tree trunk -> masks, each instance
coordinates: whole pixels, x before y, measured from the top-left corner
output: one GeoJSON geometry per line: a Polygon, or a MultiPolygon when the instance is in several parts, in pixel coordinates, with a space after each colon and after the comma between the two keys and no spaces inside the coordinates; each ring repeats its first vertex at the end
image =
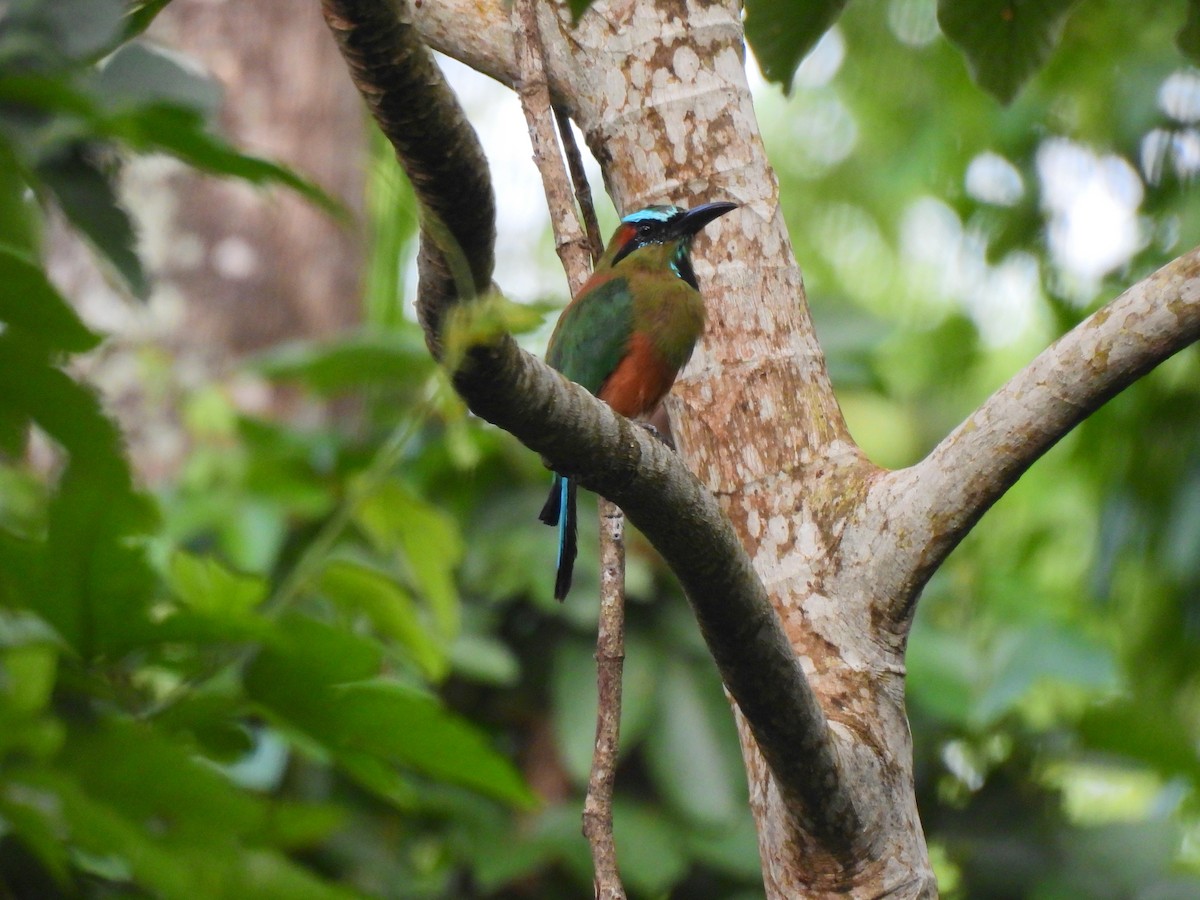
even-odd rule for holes
{"type": "MultiPolygon", "coordinates": [[[[834,853],[793,821],[742,717],[737,715],[768,894],[771,898],[839,894],[925,896],[935,890],[913,792],[911,741],[903,704],[903,651],[906,626],[873,613],[877,599],[868,586],[838,578],[843,567],[841,537],[877,472],[852,443],[833,395],[779,203],[778,183],[764,152],[745,72],[740,4],[599,3],[572,29],[564,11],[543,3],[541,26],[552,87],[570,110],[598,161],[618,210],[628,211],[653,202],[737,201],[744,209],[709,227],[696,243],[695,266],[710,311],[707,333],[675,388],[669,408],[678,449],[703,484],[719,498],[765,585],[827,718],[843,761],[863,791],[859,846],[834,853]]],[[[487,18],[490,44],[462,33],[452,4],[425,4],[417,18],[435,46],[511,84],[505,21],[498,5],[487,18]]]]}
{"type": "MultiPolygon", "coordinates": [[[[161,157],[131,160],[122,174],[122,195],[138,227],[154,291],[146,307],[132,303],[109,284],[79,240],[64,229],[55,229],[50,258],[51,272],[67,294],[78,299],[85,318],[114,337],[79,364],[120,420],[141,482],[155,485],[170,479],[185,456],[188,437],[179,419],[180,397],[201,382],[228,371],[236,358],[285,340],[325,337],[361,320],[359,281],[363,266],[362,236],[287,189],[256,190],[244,184],[201,175],[171,160],[161,157]],[[147,392],[145,375],[133,358],[156,355],[166,349],[174,362],[147,392]]],[[[209,0],[175,0],[154,23],[150,36],[155,42],[181,50],[206,68],[221,90],[220,129],[238,148],[290,165],[355,211],[361,208],[367,151],[364,116],[352,84],[331,74],[341,65],[318,11],[279,0],[238,3],[209,0]],[[263,53],[262,35],[271,35],[272,52],[263,53]]],[[[252,389],[234,397],[245,410],[279,409],[282,393],[252,389]]]]}
{"type": "MultiPolygon", "coordinates": [[[[361,237],[297,195],[287,191],[260,192],[241,184],[186,173],[170,179],[176,207],[169,226],[176,242],[186,242],[193,251],[168,254],[159,273],[188,299],[186,316],[190,342],[240,355],[289,339],[330,335],[360,321],[358,280],[363,267],[361,237]]],[[[363,115],[351,84],[330,75],[341,65],[316,8],[280,0],[256,0],[252,3],[199,0],[175,0],[156,21],[152,36],[182,51],[208,68],[227,96],[220,113],[222,131],[242,150],[288,164],[355,210],[361,208],[367,152],[363,115]],[[263,50],[264,35],[271,41],[270,53],[263,50]]]]}

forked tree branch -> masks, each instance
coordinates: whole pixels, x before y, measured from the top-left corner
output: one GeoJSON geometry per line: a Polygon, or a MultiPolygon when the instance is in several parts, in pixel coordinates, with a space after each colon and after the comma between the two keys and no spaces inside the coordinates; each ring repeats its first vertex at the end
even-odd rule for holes
{"type": "Polygon", "coordinates": [[[515,0],[512,11],[514,45],[519,74],[517,90],[529,129],[535,163],[541,176],[548,205],[558,253],[567,275],[571,295],[577,293],[590,274],[592,257],[584,229],[580,222],[573,198],[572,185],[565,171],[552,113],[540,37],[535,0],[515,0]]]}
{"type": "Polygon", "coordinates": [[[1133,286],[1060,338],[1005,384],[937,446],[921,463],[881,480],[868,503],[887,513],[890,532],[906,536],[894,548],[895,558],[880,557],[878,564],[903,579],[886,592],[897,600],[893,614],[906,619],[919,590],[971,528],[1038,458],[1098,407],[1172,355],[1200,339],[1200,247],[1181,256],[1133,286]]]}

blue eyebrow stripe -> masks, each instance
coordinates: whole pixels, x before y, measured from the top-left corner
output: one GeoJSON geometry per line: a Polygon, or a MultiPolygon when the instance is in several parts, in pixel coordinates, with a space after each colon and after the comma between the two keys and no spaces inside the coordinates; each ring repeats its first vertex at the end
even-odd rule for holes
{"type": "Polygon", "coordinates": [[[652,206],[633,213],[623,218],[622,221],[629,224],[635,224],[646,221],[666,222],[683,211],[679,208],[672,206],[652,206]]]}

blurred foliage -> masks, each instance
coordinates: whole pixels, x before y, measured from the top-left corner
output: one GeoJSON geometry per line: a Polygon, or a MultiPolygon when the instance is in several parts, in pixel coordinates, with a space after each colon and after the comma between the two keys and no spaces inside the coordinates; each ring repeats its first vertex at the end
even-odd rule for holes
{"type": "MultiPolygon", "coordinates": [[[[246,362],[243,375],[287,386],[325,416],[305,427],[239,413],[226,383],[199,385],[178,398],[191,449],[180,472],[153,495],[136,488],[117,429],[69,363],[101,341],[47,278],[40,257],[41,210],[56,206],[132,293],[148,286],[116,187],[123,153],[166,152],[220,175],[283,184],[331,205],[290,171],[237,154],[208,129],[217,93],[186,65],[137,38],[163,2],[17,0],[0,17],[0,894],[7,896],[590,897],[590,861],[578,825],[594,730],[595,542],[585,537],[572,602],[552,601],[552,538],[535,522],[547,475],[535,456],[468,415],[433,366],[404,308],[403,274],[417,226],[412,198],[381,140],[374,147],[367,212],[372,249],[361,330],[334,340],[284,345],[246,362]]],[[[1040,41],[1063,29],[1062,44],[989,74],[985,52],[970,70],[1017,94],[1006,108],[979,91],[938,21],[966,53],[979,34],[938,0],[852,3],[795,73],[792,96],[763,92],[759,109],[829,366],[854,434],[878,462],[898,467],[915,461],[1020,365],[1107,298],[1200,239],[1200,215],[1189,184],[1200,164],[1200,80],[1173,48],[1183,4],[1163,2],[1161,18],[1123,3],[1041,4],[1040,41]]],[[[1192,349],[1123,393],[1039,462],[981,523],[928,586],[909,645],[910,702],[921,812],[946,897],[1193,897],[1199,893],[1200,690],[1200,361],[1192,349]]],[[[713,668],[676,585],[635,534],[629,541],[629,636],[616,825],[622,869],[633,897],[761,897],[758,857],[735,730],[713,668]]],[[[799,58],[844,4],[807,4],[813,26],[780,49],[799,58]]],[[[795,62],[763,59],[790,80],[795,62]]]]}

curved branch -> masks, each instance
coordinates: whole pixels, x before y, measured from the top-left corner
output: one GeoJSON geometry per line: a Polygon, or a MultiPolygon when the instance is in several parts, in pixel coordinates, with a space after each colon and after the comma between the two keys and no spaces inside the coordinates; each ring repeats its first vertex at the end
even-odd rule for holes
{"type": "Polygon", "coordinates": [[[563,473],[617,504],[658,550],[682,584],[725,685],[743,713],[793,815],[804,829],[822,839],[834,854],[851,853],[861,833],[861,822],[823,713],[747,555],[720,506],[675,453],[645,431],[505,338],[493,345],[474,348],[455,377],[455,385],[476,414],[505,429],[563,473]]]}
{"type": "Polygon", "coordinates": [[[876,513],[886,517],[891,534],[903,536],[896,550],[909,558],[881,560],[881,565],[895,566],[892,582],[897,616],[908,616],[919,589],[982,515],[1012,486],[1024,471],[1076,425],[1117,393],[1177,352],[1200,339],[1200,248],[1193,249],[1139,282],[1059,339],[1002,387],[937,446],[922,463],[882,479],[870,501],[876,513]]]}
{"type": "Polygon", "coordinates": [[[431,351],[440,356],[441,321],[446,311],[460,295],[481,294],[490,288],[494,262],[495,204],[487,163],[478,138],[414,26],[407,4],[373,0],[322,0],[322,10],[357,86],[379,126],[394,147],[418,197],[422,211],[422,239],[419,259],[420,287],[417,308],[431,351]]]}

